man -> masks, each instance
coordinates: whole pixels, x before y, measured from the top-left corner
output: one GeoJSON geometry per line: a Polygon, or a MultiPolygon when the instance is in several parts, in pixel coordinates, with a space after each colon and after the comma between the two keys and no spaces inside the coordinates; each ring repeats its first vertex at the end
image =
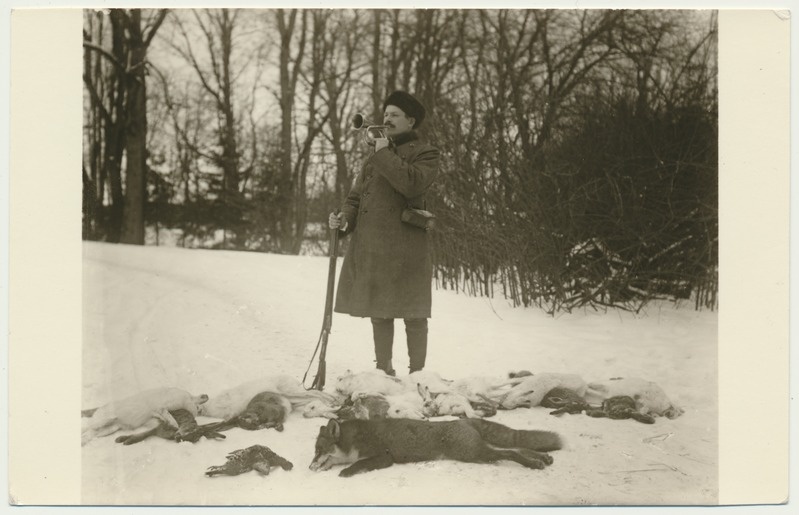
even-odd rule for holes
{"type": "Polygon", "coordinates": [[[341,235],[352,234],[341,272],[334,311],[360,317],[370,317],[373,327],[376,367],[393,376],[392,353],[395,317],[404,319],[411,373],[423,369],[426,360],[428,324],[431,308],[432,265],[428,248],[429,244],[427,230],[401,221],[402,211],[409,207],[423,209],[425,205],[425,195],[436,177],[439,166],[439,150],[419,140],[416,131],[425,118],[425,108],[416,98],[404,91],[395,91],[384,101],[385,138],[374,138],[375,151],[366,161],[339,214],[331,214],[329,220],[330,229],[339,229],[341,235]]]}

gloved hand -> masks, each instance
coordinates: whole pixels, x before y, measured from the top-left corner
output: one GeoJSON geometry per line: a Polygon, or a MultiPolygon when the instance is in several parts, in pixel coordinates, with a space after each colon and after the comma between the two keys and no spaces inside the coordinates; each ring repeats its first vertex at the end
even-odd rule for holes
{"type": "Polygon", "coordinates": [[[373,139],[375,146],[375,153],[383,148],[387,148],[389,145],[389,140],[386,138],[377,138],[373,139]]]}

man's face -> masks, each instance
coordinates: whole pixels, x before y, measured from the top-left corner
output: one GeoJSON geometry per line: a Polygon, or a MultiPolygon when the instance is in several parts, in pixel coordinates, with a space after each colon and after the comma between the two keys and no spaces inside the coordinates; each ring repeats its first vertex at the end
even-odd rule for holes
{"type": "Polygon", "coordinates": [[[386,133],[388,137],[393,137],[408,131],[412,130],[415,122],[414,118],[408,117],[399,107],[392,105],[387,105],[384,112],[384,117],[383,124],[388,126],[386,133]]]}

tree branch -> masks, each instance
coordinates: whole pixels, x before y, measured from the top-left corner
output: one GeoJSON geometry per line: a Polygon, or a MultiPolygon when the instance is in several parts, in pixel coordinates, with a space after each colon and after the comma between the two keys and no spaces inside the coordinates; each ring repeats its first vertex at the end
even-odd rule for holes
{"type": "Polygon", "coordinates": [[[99,53],[104,57],[108,59],[116,68],[123,72],[127,71],[125,66],[116,59],[115,56],[103,48],[93,43],[88,42],[84,40],[83,45],[84,49],[92,50],[99,53]]]}

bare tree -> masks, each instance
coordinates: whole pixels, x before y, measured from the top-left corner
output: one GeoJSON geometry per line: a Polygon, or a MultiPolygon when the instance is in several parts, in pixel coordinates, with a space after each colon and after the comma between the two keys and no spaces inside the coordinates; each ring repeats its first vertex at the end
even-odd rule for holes
{"type": "Polygon", "coordinates": [[[126,90],[127,94],[126,111],[128,115],[126,130],[126,179],[125,202],[121,242],[144,245],[144,211],[147,198],[147,149],[146,64],[147,49],[167,14],[167,10],[158,10],[146,19],[142,21],[142,10],[133,9],[121,12],[122,25],[128,38],[129,56],[129,68],[126,74],[126,90]]]}
{"type": "Polygon", "coordinates": [[[292,10],[287,12],[283,9],[278,9],[274,13],[279,39],[279,89],[277,96],[280,107],[280,175],[278,181],[278,191],[280,207],[279,230],[282,249],[290,249],[294,246],[295,232],[294,222],[295,194],[296,181],[293,175],[293,121],[295,101],[299,76],[306,49],[306,36],[308,12],[302,10],[298,29],[297,17],[299,10],[292,10]],[[292,49],[296,45],[296,52],[292,56],[292,49]],[[296,34],[298,41],[293,43],[296,34]]]}
{"type": "Polygon", "coordinates": [[[119,242],[121,232],[124,197],[121,170],[125,144],[124,130],[126,117],[124,108],[125,98],[124,82],[121,78],[124,73],[125,51],[120,30],[111,30],[107,15],[101,12],[87,12],[85,16],[84,41],[84,67],[83,80],[89,99],[85,123],[87,147],[84,153],[84,163],[88,162],[89,176],[85,178],[94,193],[95,204],[90,200],[84,204],[93,211],[84,215],[93,218],[91,238],[104,238],[111,242],[119,242]],[[110,205],[107,217],[102,214],[107,187],[110,205]]]}
{"type": "Polygon", "coordinates": [[[217,9],[211,10],[191,11],[192,31],[182,17],[176,17],[176,26],[181,38],[180,44],[172,43],[171,47],[189,64],[199,80],[204,93],[210,97],[215,111],[215,140],[203,153],[222,173],[219,195],[226,236],[231,229],[235,236],[235,246],[240,247],[244,245],[246,233],[240,226],[243,213],[246,209],[243,194],[244,179],[252,173],[257,155],[257,141],[253,128],[248,136],[243,130],[244,118],[251,120],[255,102],[253,90],[260,76],[261,56],[258,46],[255,50],[237,48],[237,34],[242,31],[242,10],[217,9]],[[249,79],[252,85],[249,89],[240,84],[242,75],[249,69],[256,70],[249,79]],[[244,139],[250,141],[249,158],[245,153],[244,139]],[[198,35],[203,44],[197,45],[198,35]]]}
{"type": "MultiPolygon", "coordinates": [[[[156,181],[162,199],[166,190],[197,230],[237,229],[229,247],[300,253],[314,222],[323,224],[326,208],[342,199],[366,150],[349,128],[350,115],[359,110],[379,122],[383,97],[397,88],[420,96],[429,113],[421,135],[441,149],[442,171],[427,202],[438,216],[441,229],[432,234],[438,284],[490,296],[496,288],[519,304],[535,304],[551,312],[583,306],[637,309],[650,298],[694,292],[699,306],[715,305],[717,257],[716,119],[716,21],[712,15],[686,11],[561,10],[276,10],[252,11],[222,10],[182,11],[174,15],[177,38],[172,44],[190,67],[188,79],[168,64],[152,70],[164,78],[163,98],[149,96],[151,116],[163,116],[159,102],[165,103],[172,123],[157,127],[159,138],[151,138],[151,164],[166,182],[156,181]],[[220,198],[241,215],[233,220],[220,207],[220,198]]],[[[146,153],[129,141],[146,118],[130,119],[130,111],[141,112],[138,82],[130,83],[131,48],[157,25],[148,22],[137,36],[135,18],[86,14],[84,68],[86,117],[84,163],[86,238],[96,231],[117,242],[103,217],[121,222],[122,206],[128,190],[135,191],[142,176],[121,169],[127,160],[146,167],[146,153]]]]}
{"type": "MultiPolygon", "coordinates": [[[[363,52],[360,48],[362,44],[362,34],[365,29],[361,15],[357,11],[351,14],[335,12],[327,24],[330,29],[325,32],[323,40],[325,60],[319,64],[322,68],[322,92],[328,115],[328,130],[325,134],[334,155],[335,167],[335,178],[333,184],[333,192],[336,203],[343,201],[353,176],[350,163],[354,161],[353,152],[359,141],[347,140],[350,133],[350,120],[357,110],[365,110],[366,106],[354,104],[356,97],[356,87],[361,73],[365,72],[364,66],[357,61],[363,52]]],[[[373,15],[377,21],[381,17],[376,10],[373,15]]],[[[374,78],[375,70],[373,66],[371,72],[374,78]]]]}

